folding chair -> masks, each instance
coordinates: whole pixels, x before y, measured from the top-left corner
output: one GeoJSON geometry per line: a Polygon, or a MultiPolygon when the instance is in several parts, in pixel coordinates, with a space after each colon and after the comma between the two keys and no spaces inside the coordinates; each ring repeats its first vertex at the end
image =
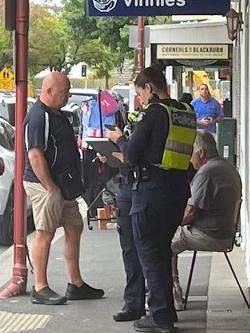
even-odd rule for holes
{"type": "MultiPolygon", "coordinates": [[[[240,284],[236,274],[230,261],[228,255],[228,253],[232,251],[235,243],[235,236],[239,229],[240,213],[241,204],[242,200],[239,200],[235,202],[234,218],[235,234],[232,240],[232,243],[230,248],[220,251],[212,251],[215,252],[223,252],[225,256],[227,262],[231,270],[234,277],[239,288],[245,303],[246,303],[247,307],[250,308],[250,305],[248,300],[240,284]]],[[[197,253],[196,249],[193,253],[193,256],[190,270],[188,280],[185,296],[184,306],[184,310],[186,309],[187,305],[190,288],[192,280],[193,272],[196,260],[197,253]]]]}

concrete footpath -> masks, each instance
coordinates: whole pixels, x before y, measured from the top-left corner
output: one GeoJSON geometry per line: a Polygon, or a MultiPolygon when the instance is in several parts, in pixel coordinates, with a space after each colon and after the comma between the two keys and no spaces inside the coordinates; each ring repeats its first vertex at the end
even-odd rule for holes
{"type": "MultiPolygon", "coordinates": [[[[88,231],[86,224],[81,245],[81,269],[85,281],[91,285],[105,290],[105,298],[98,300],[70,301],[65,305],[55,306],[35,305],[31,304],[29,297],[33,282],[33,276],[29,271],[27,294],[5,300],[0,300],[0,333],[30,331],[35,331],[43,333],[55,332],[60,333],[70,332],[93,333],[134,333],[132,322],[117,323],[112,320],[112,315],[118,311],[123,305],[122,297],[125,280],[120,248],[117,234],[115,230],[99,230],[97,223],[93,223],[94,231],[88,231]]],[[[219,333],[232,332],[245,333],[250,331],[250,312],[245,305],[226,262],[223,254],[202,252],[198,254],[187,310],[178,313],[179,320],[176,325],[179,332],[188,333],[219,333]]],[[[63,242],[63,233],[59,229],[52,246],[49,265],[49,279],[51,288],[60,294],[64,294],[67,286],[67,278],[62,254],[63,242]]],[[[0,287],[4,285],[11,276],[13,251],[11,247],[0,256],[0,287]]],[[[245,290],[247,293],[247,281],[244,270],[245,266],[243,252],[236,247],[230,257],[245,290]]],[[[184,291],[186,285],[192,252],[185,252],[179,257],[181,281],[184,291]]],[[[86,208],[81,201],[81,210],[84,217],[86,208]]],[[[32,239],[32,234],[28,240],[29,244],[32,239]]]]}

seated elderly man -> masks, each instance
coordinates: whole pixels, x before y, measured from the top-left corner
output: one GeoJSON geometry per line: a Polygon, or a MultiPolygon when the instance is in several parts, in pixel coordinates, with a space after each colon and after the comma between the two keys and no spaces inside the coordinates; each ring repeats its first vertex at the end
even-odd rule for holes
{"type": "Polygon", "coordinates": [[[191,183],[191,197],[188,201],[185,211],[182,226],[178,227],[172,241],[173,261],[172,259],[174,295],[176,310],[183,310],[183,305],[182,292],[179,283],[177,264],[177,254],[187,250],[195,250],[216,251],[225,250],[231,246],[233,237],[235,232],[233,219],[236,202],[241,199],[241,194],[242,188],[240,176],[234,166],[219,156],[214,138],[210,133],[198,129],[191,161],[195,169],[198,170],[191,183]]]}

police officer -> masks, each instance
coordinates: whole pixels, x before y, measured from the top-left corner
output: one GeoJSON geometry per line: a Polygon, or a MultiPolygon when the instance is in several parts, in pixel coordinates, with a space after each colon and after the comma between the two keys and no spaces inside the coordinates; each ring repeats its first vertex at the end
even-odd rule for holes
{"type": "MultiPolygon", "coordinates": [[[[190,191],[187,175],[195,134],[195,115],[191,108],[187,106],[169,98],[166,91],[166,81],[163,73],[151,67],[147,67],[136,77],[135,84],[136,91],[145,107],[145,115],[136,127],[134,132],[129,139],[125,154],[130,163],[137,166],[136,171],[136,180],[133,186],[133,196],[131,213],[133,234],[135,243],[149,291],[148,303],[150,314],[134,322],[135,331],[142,331],[168,333],[173,331],[174,323],[177,319],[176,312],[173,304],[171,258],[171,241],[177,227],[181,223],[184,211],[190,191]]],[[[115,141],[122,148],[122,136],[115,141]]]]}
{"type": "MultiPolygon", "coordinates": [[[[126,285],[124,291],[124,305],[121,310],[112,317],[116,321],[130,321],[138,319],[145,315],[145,282],[141,266],[134,241],[132,229],[132,219],[130,215],[130,211],[132,206],[132,185],[134,181],[134,167],[129,165],[128,161],[124,160],[124,156],[120,153],[113,153],[117,158],[121,159],[125,166],[119,169],[119,174],[114,177],[114,182],[119,182],[119,188],[117,192],[116,201],[117,229],[119,236],[124,266],[126,274],[126,285]]],[[[133,114],[128,117],[129,120],[122,133],[117,127],[115,131],[109,131],[109,138],[117,138],[121,137],[120,141],[121,141],[120,147],[122,151],[126,152],[127,139],[133,131],[137,122],[141,120],[144,112],[133,112],[133,114]]],[[[101,161],[105,162],[102,156],[101,161]]]]}
{"type": "Polygon", "coordinates": [[[117,213],[117,230],[118,230],[124,266],[126,274],[126,285],[124,291],[124,305],[121,311],[120,311],[112,317],[116,321],[129,321],[141,318],[145,313],[145,281],[133,237],[132,226],[132,219],[130,215],[129,216],[132,204],[132,198],[133,168],[124,168],[120,170],[119,190],[117,193],[116,201],[117,213]]]}

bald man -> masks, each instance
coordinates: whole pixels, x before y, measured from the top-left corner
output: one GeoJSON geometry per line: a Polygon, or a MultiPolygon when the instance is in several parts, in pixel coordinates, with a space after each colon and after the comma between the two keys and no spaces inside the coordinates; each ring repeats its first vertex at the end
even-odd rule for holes
{"type": "Polygon", "coordinates": [[[73,129],[68,120],[60,110],[67,103],[69,96],[70,83],[67,77],[59,72],[52,72],[43,80],[40,98],[33,106],[27,115],[24,121],[25,146],[27,154],[26,164],[23,179],[24,188],[31,201],[32,205],[35,226],[36,230],[32,248],[32,254],[34,269],[34,285],[31,295],[31,302],[37,304],[57,305],[65,303],[68,299],[72,300],[85,299],[100,299],[104,294],[103,290],[93,288],[84,282],[80,274],[79,259],[80,238],[83,228],[83,223],[76,200],[66,200],[57,179],[62,170],[75,168],[79,173],[79,182],[81,182],[79,153],[75,141],[73,129]],[[49,288],[47,277],[47,268],[51,243],[57,228],[64,227],[64,255],[69,281],[65,296],[59,295],[49,288]]]}

